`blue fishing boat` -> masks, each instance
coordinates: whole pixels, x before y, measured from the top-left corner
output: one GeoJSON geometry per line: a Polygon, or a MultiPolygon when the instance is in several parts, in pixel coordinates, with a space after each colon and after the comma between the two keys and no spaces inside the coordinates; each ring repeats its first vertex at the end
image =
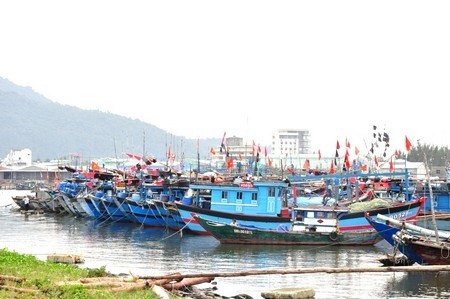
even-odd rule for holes
{"type": "Polygon", "coordinates": [[[187,228],[193,232],[201,234],[208,234],[206,230],[192,217],[192,212],[204,219],[225,223],[229,223],[234,219],[238,220],[242,225],[259,227],[269,229],[275,229],[281,225],[290,225],[291,221],[290,215],[287,206],[287,197],[289,185],[286,181],[243,181],[236,184],[212,184],[204,183],[190,184],[189,190],[180,202],[174,202],[187,228]]]}
{"type": "Polygon", "coordinates": [[[395,240],[394,240],[393,236],[400,232],[401,228],[396,226],[390,225],[389,219],[382,222],[382,221],[375,217],[373,217],[366,215],[366,219],[377,232],[387,242],[394,248],[393,256],[394,259],[397,254],[396,250],[405,256],[413,262],[420,264],[426,264],[422,257],[415,252],[410,246],[405,246],[402,244],[396,244],[395,240]]]}

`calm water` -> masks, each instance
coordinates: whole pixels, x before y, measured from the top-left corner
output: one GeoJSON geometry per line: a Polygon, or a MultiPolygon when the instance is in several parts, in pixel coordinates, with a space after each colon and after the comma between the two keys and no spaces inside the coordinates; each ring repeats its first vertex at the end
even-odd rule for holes
{"type": "MultiPolygon", "coordinates": [[[[104,223],[67,216],[41,215],[32,215],[26,216],[14,211],[15,205],[11,199],[12,194],[26,194],[28,191],[10,191],[0,190],[0,223],[1,227],[0,248],[6,248],[22,253],[31,254],[43,260],[51,253],[75,253],[84,255],[85,261],[82,267],[96,268],[105,266],[107,271],[117,274],[131,272],[138,275],[160,275],[174,272],[191,273],[228,272],[272,268],[279,269],[309,267],[350,267],[381,266],[377,259],[383,256],[386,249],[386,244],[364,247],[315,247],[222,245],[212,237],[176,233],[162,229],[146,228],[134,224],[104,223]]],[[[316,293],[315,298],[450,298],[450,274],[416,273],[352,273],[336,274],[312,273],[293,275],[266,275],[223,278],[216,278],[218,294],[232,296],[244,293],[260,299],[261,292],[280,287],[312,287],[316,293]]],[[[211,287],[210,283],[200,286],[211,287]]]]}

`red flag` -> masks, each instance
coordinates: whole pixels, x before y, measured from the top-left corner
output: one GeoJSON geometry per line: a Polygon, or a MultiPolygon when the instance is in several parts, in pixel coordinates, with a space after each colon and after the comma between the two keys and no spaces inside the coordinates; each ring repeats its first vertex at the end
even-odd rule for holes
{"type": "Polygon", "coordinates": [[[271,167],[272,167],[272,161],[269,157],[268,162],[268,166],[271,167]]]}
{"type": "Polygon", "coordinates": [[[91,168],[93,171],[97,170],[101,169],[100,168],[99,164],[93,161],[91,163],[91,168]]]}
{"type": "Polygon", "coordinates": [[[318,153],[318,159],[321,160],[321,156],[322,158],[321,153],[320,149],[319,148],[318,153]]]}
{"type": "Polygon", "coordinates": [[[377,157],[375,155],[374,157],[374,162],[377,167],[379,166],[377,157]]]}
{"type": "Polygon", "coordinates": [[[329,173],[332,174],[336,173],[335,172],[335,168],[334,161],[332,161],[331,164],[329,173]]]}
{"type": "Polygon", "coordinates": [[[396,148],[394,155],[397,159],[398,156],[398,152],[396,148]]]}
{"type": "Polygon", "coordinates": [[[213,147],[211,147],[210,152],[212,155],[215,155],[215,151],[213,147]]]}
{"type": "Polygon", "coordinates": [[[412,146],[412,145],[407,136],[405,136],[405,140],[406,150],[408,152],[411,150],[412,146]]]}
{"type": "Polygon", "coordinates": [[[359,151],[360,152],[358,148],[356,146],[355,149],[355,155],[359,155],[359,151]]]}
{"type": "Polygon", "coordinates": [[[391,157],[389,165],[390,165],[389,171],[392,172],[394,171],[394,165],[392,159],[392,157],[391,157]]]}
{"type": "Polygon", "coordinates": [[[348,155],[346,155],[344,159],[345,165],[347,170],[349,170],[351,166],[350,163],[348,155]]]}
{"type": "Polygon", "coordinates": [[[338,140],[337,139],[336,148],[337,150],[340,149],[340,145],[338,140]]]}
{"type": "Polygon", "coordinates": [[[267,157],[267,147],[265,145],[265,157],[267,157]]]}
{"type": "Polygon", "coordinates": [[[260,153],[261,151],[261,149],[259,144],[258,143],[257,152],[260,153]]]}
{"type": "Polygon", "coordinates": [[[309,159],[306,159],[303,166],[303,169],[308,170],[310,167],[310,163],[309,159]]]}
{"type": "Polygon", "coordinates": [[[227,168],[229,169],[233,168],[233,160],[232,159],[228,159],[227,162],[227,168]]]}
{"type": "Polygon", "coordinates": [[[350,143],[346,137],[346,147],[349,148],[350,148],[350,143]]]}
{"type": "Polygon", "coordinates": [[[130,158],[136,159],[137,160],[141,160],[141,157],[139,156],[127,153],[126,155],[130,158]]]}

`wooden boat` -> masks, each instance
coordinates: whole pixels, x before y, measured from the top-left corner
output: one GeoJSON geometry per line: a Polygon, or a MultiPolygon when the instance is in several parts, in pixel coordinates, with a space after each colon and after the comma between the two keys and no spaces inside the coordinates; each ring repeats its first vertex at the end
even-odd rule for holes
{"type": "Polygon", "coordinates": [[[399,244],[410,248],[425,261],[428,265],[450,265],[450,242],[441,238],[432,237],[423,235],[412,234],[404,231],[400,233],[393,236],[395,241],[399,244]]]}
{"type": "MultiPolygon", "coordinates": [[[[272,180],[273,181],[243,181],[238,184],[215,184],[199,183],[190,185],[191,195],[186,196],[179,202],[175,202],[183,221],[192,232],[202,234],[209,234],[196,221],[191,215],[193,213],[205,219],[229,224],[232,219],[238,220],[241,225],[251,226],[266,229],[275,229],[281,225],[290,226],[293,221],[300,220],[303,207],[310,209],[312,205],[299,206],[294,204],[290,205],[288,201],[291,189],[289,182],[272,180]]],[[[369,211],[373,214],[383,214],[399,219],[415,219],[423,207],[425,198],[401,202],[391,202],[383,201],[384,205],[380,206],[374,205],[380,199],[357,203],[353,204],[367,204],[356,210],[352,205],[343,207],[323,205],[315,205],[316,220],[321,221],[320,213],[327,213],[331,211],[338,212],[338,224],[341,231],[374,230],[365,218],[365,212],[369,211]]],[[[329,179],[337,176],[324,176],[329,179]]]]}
{"type": "Polygon", "coordinates": [[[242,226],[237,222],[230,224],[203,219],[194,214],[192,216],[199,224],[222,244],[241,244],[264,245],[358,245],[372,245],[383,239],[375,232],[341,232],[335,227],[333,231],[321,231],[320,229],[296,230],[293,226],[287,230],[283,227],[276,229],[263,229],[252,227],[242,226]]]}
{"type": "Polygon", "coordinates": [[[402,228],[406,222],[396,222],[399,224],[398,226],[392,225],[392,218],[382,216],[381,214],[380,218],[374,217],[366,216],[367,221],[368,221],[383,239],[391,245],[393,249],[393,254],[384,259],[380,260],[384,265],[395,265],[400,264],[404,265],[405,261],[404,260],[398,261],[401,256],[407,257],[407,260],[413,263],[426,264],[422,257],[415,252],[410,246],[405,246],[401,244],[397,244],[393,237],[395,234],[399,233],[402,228]]]}
{"type": "Polygon", "coordinates": [[[398,230],[395,234],[391,235],[395,246],[411,259],[420,259],[422,264],[437,265],[450,265],[450,232],[446,231],[440,231],[432,230],[408,223],[404,223],[381,215],[377,215],[377,218],[388,222],[390,226],[397,228],[398,230]]]}
{"type": "Polygon", "coordinates": [[[288,182],[280,181],[243,181],[237,184],[221,184],[203,183],[191,184],[189,189],[181,201],[175,203],[181,217],[189,230],[198,234],[208,234],[204,228],[193,218],[191,213],[194,213],[206,219],[221,222],[228,223],[235,218],[243,225],[252,226],[268,229],[275,229],[280,225],[291,225],[291,216],[285,202],[289,186],[288,182]]]}

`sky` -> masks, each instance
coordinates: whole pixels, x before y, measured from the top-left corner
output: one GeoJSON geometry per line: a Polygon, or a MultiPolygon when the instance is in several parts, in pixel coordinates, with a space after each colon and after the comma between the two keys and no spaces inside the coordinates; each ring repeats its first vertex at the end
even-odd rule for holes
{"type": "Polygon", "coordinates": [[[273,132],[279,129],[302,129],[311,131],[311,149],[325,154],[334,153],[337,141],[344,145],[345,139],[362,150],[369,148],[373,138],[373,125],[390,136],[390,150],[405,150],[405,136],[416,146],[418,142],[440,146],[450,146],[448,130],[450,84],[450,1],[233,1],[116,1],[47,1],[0,1],[0,76],[20,86],[28,86],[53,101],[67,105],[113,113],[150,123],[172,134],[189,138],[222,138],[224,133],[263,145],[270,145],[273,132]]]}

